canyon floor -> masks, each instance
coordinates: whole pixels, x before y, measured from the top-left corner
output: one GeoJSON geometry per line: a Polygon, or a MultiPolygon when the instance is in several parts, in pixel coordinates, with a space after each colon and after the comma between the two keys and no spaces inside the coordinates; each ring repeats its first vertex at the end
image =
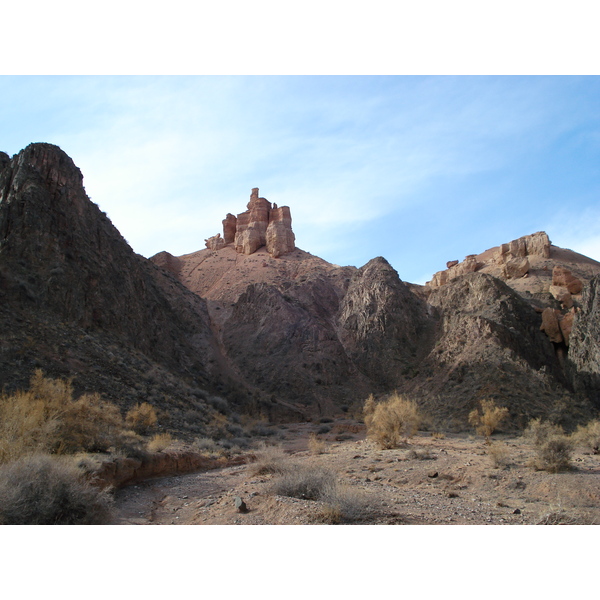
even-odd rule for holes
{"type": "MultiPolygon", "coordinates": [[[[442,437],[419,431],[404,448],[382,450],[365,437],[365,426],[348,418],[326,424],[312,423],[292,424],[275,427],[276,434],[267,437],[264,443],[279,446],[286,454],[285,461],[306,472],[325,467],[336,474],[342,494],[351,505],[351,519],[341,519],[341,524],[448,525],[486,524],[503,525],[563,524],[582,525],[600,524],[600,456],[578,450],[573,453],[571,471],[550,473],[533,469],[534,448],[521,437],[514,435],[493,435],[491,447],[480,437],[467,434],[447,434],[442,437]],[[320,449],[310,443],[312,433],[316,434],[320,449]]],[[[278,495],[273,488],[279,475],[266,473],[257,474],[256,451],[248,450],[246,463],[213,470],[150,480],[118,490],[114,496],[118,525],[305,525],[337,522],[325,502],[278,495]],[[241,513],[236,506],[236,497],[244,501],[247,511],[241,513]]]]}

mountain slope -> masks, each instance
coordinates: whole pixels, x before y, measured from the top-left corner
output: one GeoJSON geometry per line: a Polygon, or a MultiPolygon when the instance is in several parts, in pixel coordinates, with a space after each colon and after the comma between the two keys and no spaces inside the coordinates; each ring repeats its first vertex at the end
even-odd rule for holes
{"type": "Polygon", "coordinates": [[[123,406],[148,399],[169,408],[169,396],[184,406],[191,390],[202,388],[230,390],[234,388],[220,368],[218,347],[212,333],[206,302],[183,286],[179,281],[133,251],[107,217],[86,195],[80,171],[62,150],[49,144],[31,144],[3,166],[0,176],[0,320],[3,332],[0,354],[1,384],[9,389],[26,384],[34,368],[39,367],[56,376],[75,376],[76,389],[99,391],[123,406]]]}

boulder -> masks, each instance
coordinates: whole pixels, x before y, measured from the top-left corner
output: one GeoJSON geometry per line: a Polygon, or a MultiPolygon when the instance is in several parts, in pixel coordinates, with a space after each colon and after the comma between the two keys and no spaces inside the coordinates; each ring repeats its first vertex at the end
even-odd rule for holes
{"type": "Polygon", "coordinates": [[[226,244],[225,240],[221,237],[220,233],[205,240],[206,248],[216,251],[224,247],[226,244]]]}
{"type": "Polygon", "coordinates": [[[558,316],[559,312],[549,307],[542,312],[542,324],[540,329],[546,333],[551,342],[556,343],[560,343],[564,341],[564,338],[559,323],[558,316]]]}
{"type": "Polygon", "coordinates": [[[549,289],[550,294],[557,300],[563,304],[564,308],[570,309],[573,305],[573,300],[571,294],[566,287],[551,285],[549,289]]]}
{"type": "Polygon", "coordinates": [[[527,274],[530,268],[530,264],[528,259],[526,257],[522,258],[514,258],[507,261],[503,267],[503,276],[508,279],[514,279],[522,277],[527,274]]]}
{"type": "Polygon", "coordinates": [[[583,288],[583,284],[581,280],[573,276],[570,270],[560,266],[556,266],[553,270],[552,285],[555,286],[565,287],[573,295],[581,293],[583,288]]]}

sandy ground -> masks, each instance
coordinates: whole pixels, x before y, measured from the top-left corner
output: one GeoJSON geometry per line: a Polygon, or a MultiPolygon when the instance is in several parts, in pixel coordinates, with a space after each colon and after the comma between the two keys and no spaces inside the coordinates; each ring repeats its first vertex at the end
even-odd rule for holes
{"type": "MultiPolygon", "coordinates": [[[[352,509],[350,518],[341,518],[342,523],[367,524],[500,524],[511,525],[534,524],[600,524],[600,456],[578,450],[573,455],[573,470],[555,474],[536,470],[530,465],[535,451],[519,436],[494,436],[492,450],[503,464],[497,467],[483,438],[466,435],[447,435],[441,439],[424,432],[417,434],[405,448],[382,450],[365,437],[364,426],[350,420],[326,424],[297,424],[277,428],[277,435],[266,438],[266,443],[280,445],[287,455],[286,462],[294,464],[296,469],[326,468],[334,472],[352,509]],[[322,453],[308,450],[309,434],[327,428],[331,431],[316,436],[323,442],[322,453]]],[[[118,524],[199,525],[321,524],[333,521],[327,502],[294,498],[276,494],[273,488],[280,474],[256,474],[255,456],[249,451],[247,464],[209,471],[147,481],[118,491],[115,500],[118,524]],[[247,513],[236,509],[236,497],[245,501],[247,513]]]]}

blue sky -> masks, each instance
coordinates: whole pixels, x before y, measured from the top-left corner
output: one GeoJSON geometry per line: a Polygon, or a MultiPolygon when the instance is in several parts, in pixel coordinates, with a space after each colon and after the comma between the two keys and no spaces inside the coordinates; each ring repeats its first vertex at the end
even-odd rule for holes
{"type": "Polygon", "coordinates": [[[589,76],[1,76],[0,81],[0,149],[12,155],[36,140],[57,144],[68,153],[83,172],[87,193],[108,215],[136,252],[148,257],[164,249],[178,256],[204,247],[204,239],[220,231],[224,214],[243,212],[253,186],[270,201],[291,207],[297,246],[336,264],[361,266],[374,256],[385,256],[405,281],[423,283],[450,261],[543,229],[554,243],[600,260],[600,77],[589,76]]]}

